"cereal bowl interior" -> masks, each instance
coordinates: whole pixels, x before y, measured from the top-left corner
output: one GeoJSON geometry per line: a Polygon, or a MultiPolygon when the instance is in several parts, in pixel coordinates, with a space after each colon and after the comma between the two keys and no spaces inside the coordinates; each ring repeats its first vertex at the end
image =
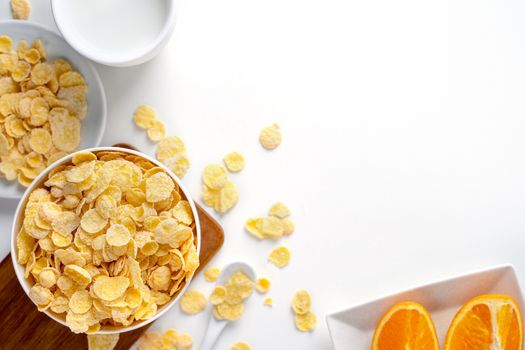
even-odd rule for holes
{"type": "Polygon", "coordinates": [[[196,208],[188,193],[175,175],[155,159],[135,151],[113,147],[101,147],[76,152],[57,161],[40,174],[25,192],[17,208],[12,229],[11,254],[17,277],[25,292],[40,310],[77,333],[118,333],[133,330],[154,321],[174,305],[186,289],[199,265],[200,229],[196,208]]]}

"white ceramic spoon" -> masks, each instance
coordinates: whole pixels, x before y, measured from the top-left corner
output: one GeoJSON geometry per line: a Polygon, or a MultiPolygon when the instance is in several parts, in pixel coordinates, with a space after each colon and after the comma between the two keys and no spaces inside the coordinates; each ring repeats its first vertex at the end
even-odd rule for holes
{"type": "MultiPolygon", "coordinates": [[[[209,324],[202,343],[199,349],[202,350],[212,350],[217,340],[226,326],[231,322],[227,320],[217,320],[211,312],[209,324]]],[[[256,275],[254,270],[251,266],[246,263],[242,262],[234,262],[225,267],[222,272],[217,282],[217,285],[225,285],[233,274],[239,271],[241,271],[249,277],[255,283],[256,279],[256,275]]]]}

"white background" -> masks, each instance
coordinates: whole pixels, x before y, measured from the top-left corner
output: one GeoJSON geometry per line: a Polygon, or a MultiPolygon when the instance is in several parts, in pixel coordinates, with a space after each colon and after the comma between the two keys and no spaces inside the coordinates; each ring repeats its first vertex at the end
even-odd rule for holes
{"type": "MultiPolygon", "coordinates": [[[[273,309],[263,307],[261,295],[251,298],[244,318],[227,329],[215,349],[228,349],[235,340],[244,339],[256,349],[327,349],[331,347],[324,315],[379,296],[458,273],[506,262],[515,264],[520,278],[524,278],[525,184],[525,7],[524,1],[328,0],[182,0],[174,35],[165,50],[153,61],[138,67],[119,69],[98,66],[108,96],[109,120],[103,146],[125,141],[152,155],[155,147],[131,122],[132,111],[141,103],[152,104],[171,132],[185,139],[192,166],[184,180],[196,199],[200,193],[200,173],[207,163],[220,161],[225,153],[236,149],[246,155],[246,169],[232,177],[240,190],[241,200],[232,211],[219,219],[226,231],[226,243],[211,265],[221,266],[234,260],[246,260],[272,281],[273,309]],[[297,227],[296,234],[279,242],[289,246],[293,255],[290,266],[280,270],[266,263],[267,253],[275,243],[255,241],[242,230],[247,217],[261,215],[278,199],[288,204],[297,227]],[[310,290],[319,325],[312,335],[296,332],[288,304],[297,288],[310,290]],[[283,145],[273,152],[264,151],[257,142],[259,129],[275,121],[282,125],[283,145]]],[[[186,317],[176,308],[153,326],[161,330],[171,327],[190,332],[199,344],[210,312],[186,317]]],[[[7,253],[14,202],[1,201],[0,224],[4,227],[1,244],[3,256],[7,253]]],[[[48,1],[36,0],[31,20],[53,25],[48,1]]],[[[208,292],[213,287],[199,276],[193,287],[208,292]]],[[[9,18],[6,0],[2,5],[2,18],[9,18]]]]}

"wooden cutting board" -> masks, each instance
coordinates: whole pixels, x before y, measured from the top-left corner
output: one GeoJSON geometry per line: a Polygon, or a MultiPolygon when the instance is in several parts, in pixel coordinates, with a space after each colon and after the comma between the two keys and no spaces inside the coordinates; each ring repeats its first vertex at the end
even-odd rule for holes
{"type": "MultiPolygon", "coordinates": [[[[71,349],[78,350],[87,349],[87,337],[83,334],[74,334],[68,329],[39,311],[22,289],[15,275],[10,254],[0,263],[0,349],[59,350],[67,350],[71,349]]],[[[201,239],[200,266],[197,273],[201,270],[220,249],[224,241],[224,232],[222,228],[209,214],[196,204],[201,227],[201,239]]],[[[134,331],[121,334],[119,342],[115,349],[122,350],[127,349],[148,329],[148,325],[134,331]]],[[[4,230],[3,234],[8,234],[8,230],[4,230]]]]}

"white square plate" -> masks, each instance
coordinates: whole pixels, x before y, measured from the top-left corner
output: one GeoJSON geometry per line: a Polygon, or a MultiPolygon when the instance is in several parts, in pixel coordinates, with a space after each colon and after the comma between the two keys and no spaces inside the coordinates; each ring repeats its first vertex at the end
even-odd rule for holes
{"type": "Polygon", "coordinates": [[[335,350],[351,349],[356,350],[369,350],[374,330],[383,314],[396,303],[406,301],[413,301],[422,304],[430,313],[434,321],[441,346],[450,323],[456,313],[463,304],[472,298],[484,294],[504,294],[514,297],[521,309],[525,311],[523,298],[515,271],[512,265],[503,265],[426,285],[359,305],[347,309],[327,316],[327,323],[335,350]]]}

